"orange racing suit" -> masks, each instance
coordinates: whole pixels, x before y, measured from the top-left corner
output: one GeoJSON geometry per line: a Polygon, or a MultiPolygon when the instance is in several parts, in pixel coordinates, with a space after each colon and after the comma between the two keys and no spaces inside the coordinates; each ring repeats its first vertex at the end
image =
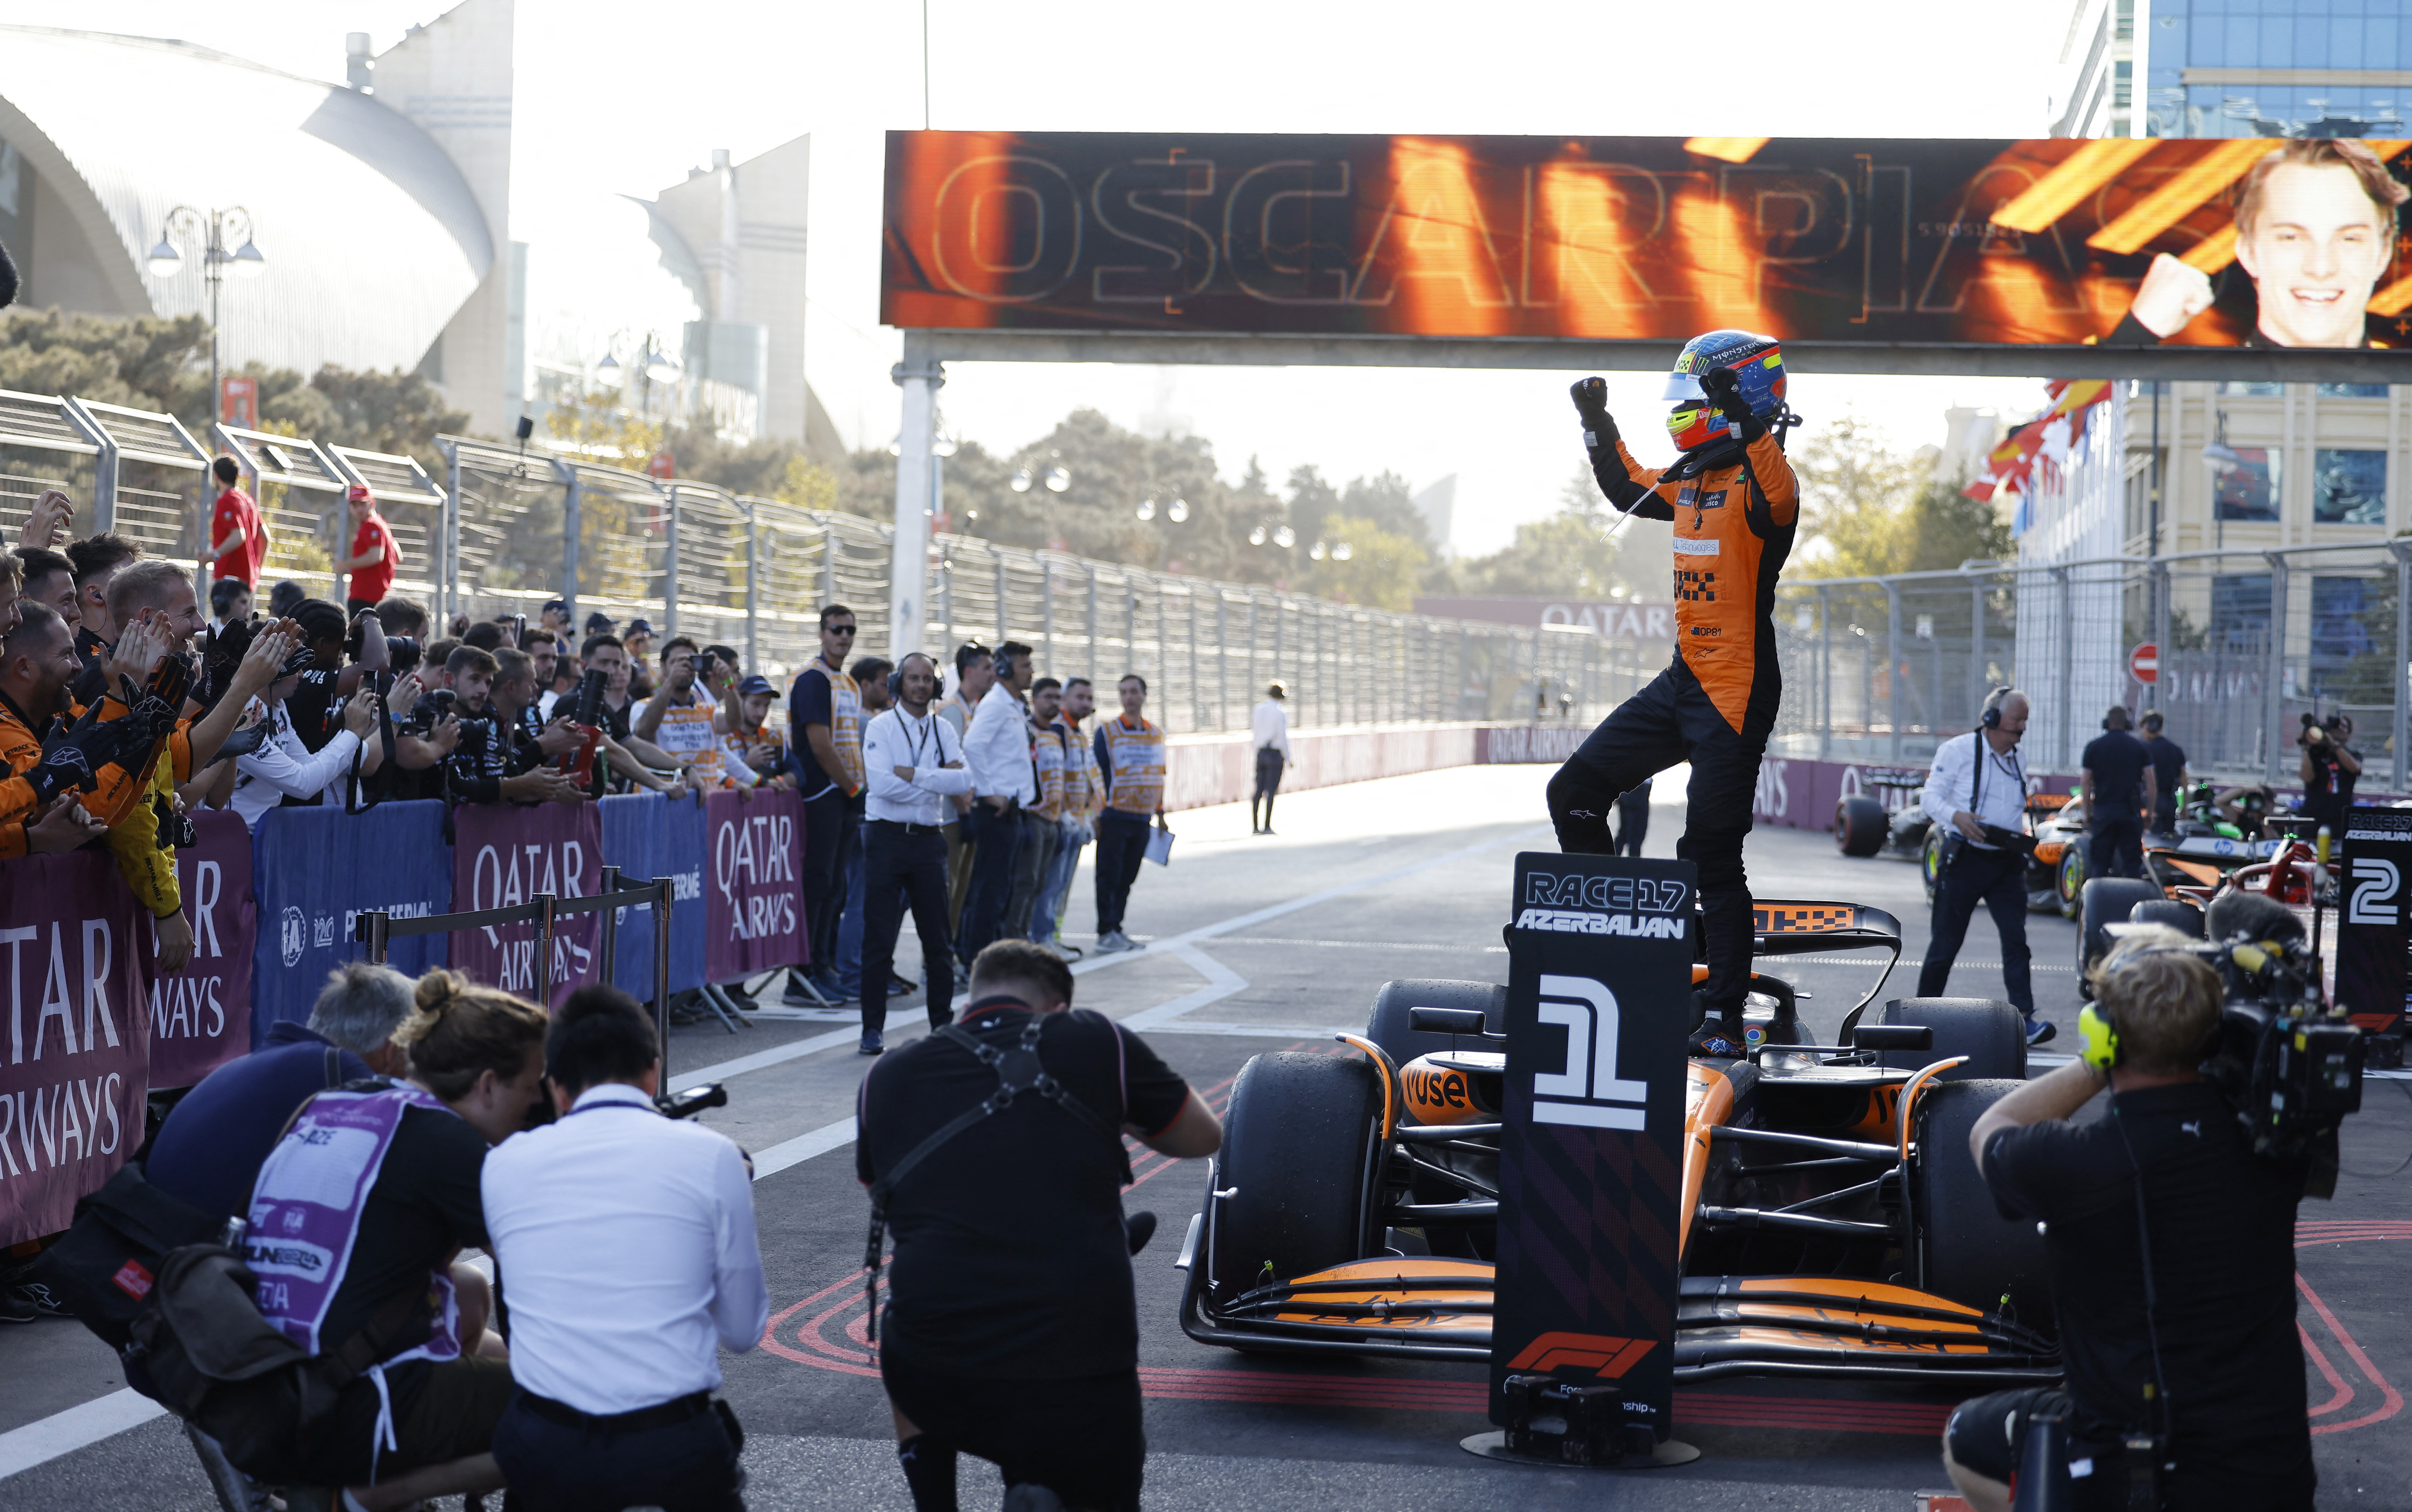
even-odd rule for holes
{"type": "Polygon", "coordinates": [[[1751,821],[1758,768],[1780,703],[1781,683],[1772,621],[1775,582],[1795,538],[1799,484],[1773,432],[1744,445],[1730,435],[1688,454],[1664,471],[1640,467],[1619,439],[1595,450],[1594,473],[1610,503],[1623,511],[1673,522],[1677,647],[1668,670],[1611,712],[1550,782],[1549,801],[1563,851],[1613,855],[1609,818],[1618,798],[1673,764],[1691,763],[1687,822],[1677,854],[1696,865],[1702,909],[1702,945],[1710,972],[1700,996],[1709,1014],[1726,1014],[1737,1034],[1750,974],[1752,916],[1742,848],[1751,821]]]}

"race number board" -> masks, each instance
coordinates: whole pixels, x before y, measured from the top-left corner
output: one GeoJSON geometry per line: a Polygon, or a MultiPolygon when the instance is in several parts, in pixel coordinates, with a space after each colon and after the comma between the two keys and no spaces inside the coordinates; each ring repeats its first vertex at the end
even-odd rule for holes
{"type": "Polygon", "coordinates": [[[1671,1426],[1673,1346],[1678,1298],[1678,1233],[1695,878],[1690,863],[1528,852],[1518,857],[1510,944],[1491,1418],[1508,1423],[1503,1384],[1509,1375],[1555,1375],[1574,1386],[1621,1385],[1626,1421],[1666,1441],[1671,1426]]]}
{"type": "Polygon", "coordinates": [[[2367,1032],[2384,1034],[2400,1032],[2406,1004],[2407,942],[2406,908],[2412,905],[2412,811],[2357,807],[2349,811],[2341,861],[2341,903],[2335,979],[2336,1001],[2346,1008],[2353,1021],[2367,1032]]]}

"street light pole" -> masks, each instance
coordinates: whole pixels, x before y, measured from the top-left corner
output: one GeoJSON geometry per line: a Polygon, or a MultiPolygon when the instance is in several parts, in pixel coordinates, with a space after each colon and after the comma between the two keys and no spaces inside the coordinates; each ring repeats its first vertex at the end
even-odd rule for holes
{"type": "Polygon", "coordinates": [[[208,292],[211,347],[211,411],[213,424],[225,422],[221,380],[220,307],[223,279],[229,267],[240,277],[254,277],[265,270],[267,259],[253,239],[254,225],[250,213],[243,206],[201,212],[190,206],[177,206],[164,217],[160,240],[147,257],[148,269],[155,277],[169,277],[181,271],[184,256],[176,243],[177,234],[200,242],[203,248],[203,273],[208,292]],[[228,242],[239,234],[242,243],[229,252],[228,242]]]}

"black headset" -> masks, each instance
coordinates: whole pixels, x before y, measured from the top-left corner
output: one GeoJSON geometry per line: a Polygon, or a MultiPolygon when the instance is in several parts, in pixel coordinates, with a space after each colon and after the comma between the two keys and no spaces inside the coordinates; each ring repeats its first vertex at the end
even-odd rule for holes
{"type": "Polygon", "coordinates": [[[918,654],[930,663],[934,683],[932,697],[933,702],[945,695],[945,687],[943,674],[933,658],[922,653],[906,653],[888,675],[887,683],[890,705],[901,703],[902,660],[918,654]]]}
{"type": "Polygon", "coordinates": [[[2006,684],[1997,686],[1989,692],[1982,707],[1978,727],[1989,729],[1999,727],[2002,717],[2002,706],[2008,696],[2015,689],[2010,685],[2006,684]]]}

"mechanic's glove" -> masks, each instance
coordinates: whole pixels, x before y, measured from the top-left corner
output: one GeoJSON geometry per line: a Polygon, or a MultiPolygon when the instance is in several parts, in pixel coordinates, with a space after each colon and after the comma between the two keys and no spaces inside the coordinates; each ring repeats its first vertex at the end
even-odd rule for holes
{"type": "Polygon", "coordinates": [[[1595,376],[1576,381],[1570,388],[1570,395],[1585,428],[1584,442],[1587,451],[1595,457],[1604,451],[1612,450],[1619,439],[1618,430],[1605,404],[1605,379],[1595,376]]]}
{"type": "Polygon", "coordinates": [[[254,754],[265,743],[271,732],[270,721],[263,718],[252,724],[239,727],[228,734],[205,767],[214,765],[218,762],[254,754]]]}
{"type": "Polygon", "coordinates": [[[1742,394],[1738,376],[1730,368],[1713,367],[1700,376],[1699,381],[1703,392],[1726,418],[1737,435],[1747,445],[1765,435],[1767,428],[1753,413],[1742,394]]]}
{"type": "Polygon", "coordinates": [[[110,723],[135,727],[121,733],[131,748],[137,750],[152,745],[172,734],[181,721],[181,697],[173,703],[154,693],[138,691],[128,680],[125,680],[124,696],[129,711],[125,718],[110,723]]]}
{"type": "Polygon", "coordinates": [[[62,743],[45,752],[39,763],[23,774],[34,791],[37,808],[47,807],[58,794],[70,790],[90,791],[97,785],[97,779],[87,755],[76,746],[62,743]]]}
{"type": "Polygon", "coordinates": [[[184,703],[197,683],[193,661],[184,653],[169,653],[161,657],[150,676],[147,691],[181,714],[184,703]]]}

